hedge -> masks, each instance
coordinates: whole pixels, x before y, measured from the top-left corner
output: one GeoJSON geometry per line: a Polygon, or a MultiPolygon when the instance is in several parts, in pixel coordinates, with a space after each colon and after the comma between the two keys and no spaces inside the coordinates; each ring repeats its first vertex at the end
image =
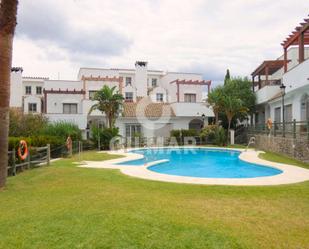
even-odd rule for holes
{"type": "Polygon", "coordinates": [[[27,142],[28,146],[35,147],[43,147],[47,145],[48,144],[50,144],[51,148],[55,148],[65,144],[64,140],[61,138],[54,136],[33,136],[31,137],[9,137],[9,150],[11,150],[14,148],[17,150],[20,140],[24,140],[27,142]]]}

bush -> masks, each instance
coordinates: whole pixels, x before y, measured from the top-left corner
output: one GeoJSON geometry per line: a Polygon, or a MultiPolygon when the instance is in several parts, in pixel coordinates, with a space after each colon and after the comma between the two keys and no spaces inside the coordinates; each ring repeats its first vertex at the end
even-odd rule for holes
{"type": "Polygon", "coordinates": [[[178,144],[182,144],[184,140],[184,137],[194,137],[198,136],[198,132],[196,130],[192,129],[183,129],[179,130],[171,130],[170,135],[172,136],[170,137],[175,137],[177,141],[178,144]]]}
{"type": "Polygon", "coordinates": [[[213,143],[215,138],[216,131],[218,127],[215,125],[209,125],[202,129],[202,131],[200,132],[200,136],[204,141],[205,139],[206,143],[213,143]]]}
{"type": "Polygon", "coordinates": [[[12,150],[14,147],[16,151],[17,150],[19,145],[20,140],[25,140],[27,143],[29,148],[30,147],[43,147],[47,145],[48,144],[50,144],[51,148],[55,148],[60,146],[64,146],[65,144],[61,138],[53,136],[33,136],[31,137],[9,137],[9,150],[12,150]]]}
{"type": "Polygon", "coordinates": [[[219,146],[225,146],[227,143],[227,138],[226,131],[225,129],[221,127],[217,127],[217,129],[215,131],[214,139],[214,143],[219,146]]]}
{"type": "Polygon", "coordinates": [[[209,125],[203,129],[200,134],[200,137],[208,143],[213,144],[220,146],[222,146],[226,145],[227,141],[226,131],[223,127],[219,127],[215,125],[209,125]]]}
{"type": "Polygon", "coordinates": [[[95,126],[93,126],[91,127],[92,137],[92,141],[96,144],[98,144],[98,139],[100,136],[100,149],[110,149],[110,143],[112,139],[116,137],[120,137],[118,128],[99,128],[95,126]]]}
{"type": "Polygon", "coordinates": [[[60,137],[65,141],[69,135],[73,141],[77,140],[81,140],[81,131],[77,125],[73,123],[63,121],[59,121],[59,122],[50,123],[45,126],[40,132],[43,135],[60,137]]]}
{"type": "Polygon", "coordinates": [[[42,130],[47,124],[48,120],[44,116],[36,114],[23,114],[20,110],[10,109],[10,115],[9,113],[10,118],[9,125],[9,136],[16,137],[24,136],[26,137],[36,135],[38,134],[38,131],[42,130]]]}

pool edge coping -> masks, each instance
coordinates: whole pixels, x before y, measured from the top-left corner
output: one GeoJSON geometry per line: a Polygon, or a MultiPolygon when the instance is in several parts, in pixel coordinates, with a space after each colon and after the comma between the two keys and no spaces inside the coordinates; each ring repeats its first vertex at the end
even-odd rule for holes
{"type": "Polygon", "coordinates": [[[97,162],[91,161],[85,161],[86,164],[77,167],[94,168],[119,169],[124,174],[134,177],[150,180],[167,182],[191,184],[212,185],[222,185],[245,186],[266,186],[287,184],[300,183],[309,180],[309,170],[307,169],[296,166],[268,161],[257,157],[261,153],[265,153],[262,151],[257,151],[250,149],[216,147],[198,146],[186,146],[182,147],[152,147],[147,149],[172,148],[189,148],[187,149],[198,148],[220,150],[228,150],[241,152],[239,156],[240,160],[250,163],[275,168],[283,171],[282,173],[272,176],[249,178],[207,178],[171,175],[155,172],[148,169],[148,168],[161,162],[162,160],[151,162],[143,166],[121,165],[116,164],[128,161],[142,159],[142,155],[134,153],[133,150],[144,149],[148,148],[137,148],[127,149],[123,152],[118,150],[114,151],[106,151],[110,154],[116,154],[126,156],[121,158],[97,162]]]}

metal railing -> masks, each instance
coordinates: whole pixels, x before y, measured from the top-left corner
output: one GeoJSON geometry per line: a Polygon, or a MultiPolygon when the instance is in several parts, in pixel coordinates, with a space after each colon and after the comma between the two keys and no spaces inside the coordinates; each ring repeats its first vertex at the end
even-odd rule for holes
{"type": "Polygon", "coordinates": [[[309,140],[309,121],[296,121],[295,119],[291,122],[273,122],[273,123],[270,129],[267,124],[257,124],[248,127],[248,132],[251,134],[266,134],[270,136],[279,137],[301,138],[304,138],[309,140]]]}

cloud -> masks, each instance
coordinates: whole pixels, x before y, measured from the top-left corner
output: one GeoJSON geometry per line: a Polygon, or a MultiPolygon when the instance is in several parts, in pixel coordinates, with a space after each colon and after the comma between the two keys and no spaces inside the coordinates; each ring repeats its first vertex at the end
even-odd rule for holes
{"type": "Polygon", "coordinates": [[[19,10],[17,31],[16,33],[17,37],[25,37],[37,43],[42,46],[48,47],[48,45],[56,46],[66,51],[69,55],[73,54],[75,58],[79,56],[88,55],[95,57],[114,56],[123,54],[131,45],[132,43],[129,38],[117,31],[108,28],[104,28],[98,25],[91,28],[79,27],[73,24],[75,20],[64,14],[66,13],[61,10],[60,6],[55,3],[58,1],[45,1],[34,0],[22,2],[19,10]]]}
{"type": "Polygon", "coordinates": [[[264,60],[275,59],[281,55],[283,51],[280,43],[284,40],[303,18],[307,17],[309,6],[308,0],[297,0],[297,4],[290,0],[273,1],[261,0],[222,0],[218,1],[208,0],[198,0],[184,1],[174,0],[64,0],[28,0],[20,1],[17,31],[14,44],[13,64],[24,67],[24,71],[27,75],[41,73],[55,75],[59,72],[67,77],[76,78],[76,72],[80,66],[109,67],[133,67],[136,60],[147,60],[151,68],[172,71],[190,71],[202,73],[205,79],[210,79],[214,82],[219,82],[223,80],[227,67],[233,76],[247,76],[264,60]]]}

